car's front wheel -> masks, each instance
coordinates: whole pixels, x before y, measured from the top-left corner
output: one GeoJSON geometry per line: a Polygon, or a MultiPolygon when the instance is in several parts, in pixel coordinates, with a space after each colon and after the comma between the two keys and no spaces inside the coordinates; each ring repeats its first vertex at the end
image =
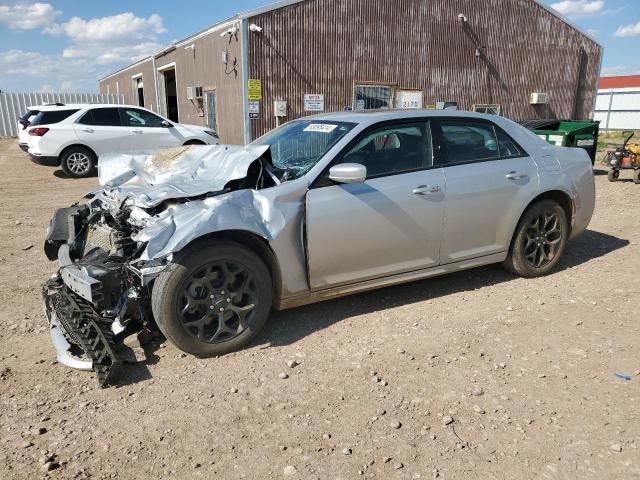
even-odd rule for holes
{"type": "Polygon", "coordinates": [[[84,178],[93,174],[97,164],[97,159],[94,153],[87,149],[82,147],[71,147],[62,154],[61,159],[61,167],[65,174],[73,178],[84,178]]]}
{"type": "Polygon", "coordinates": [[[273,288],[270,273],[262,260],[253,252],[240,244],[224,241],[206,241],[197,243],[183,253],[171,269],[163,273],[156,279],[152,293],[152,309],[157,324],[164,335],[182,351],[201,357],[207,357],[225,354],[238,349],[247,344],[263,327],[272,308],[273,288]]]}
{"type": "Polygon", "coordinates": [[[543,200],[532,205],[523,215],[517,227],[508,256],[504,263],[505,267],[516,274],[529,278],[542,276],[550,272],[556,265],[564,252],[569,233],[569,227],[565,211],[557,202],[550,200],[543,200]]]}

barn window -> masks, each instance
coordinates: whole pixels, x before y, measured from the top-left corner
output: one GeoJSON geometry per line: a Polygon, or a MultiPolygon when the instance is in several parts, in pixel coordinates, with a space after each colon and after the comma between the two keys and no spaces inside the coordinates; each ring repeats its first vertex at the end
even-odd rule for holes
{"type": "Polygon", "coordinates": [[[355,110],[368,110],[387,109],[392,108],[393,87],[386,85],[354,85],[355,110]]]}
{"type": "Polygon", "coordinates": [[[473,111],[475,112],[496,115],[500,115],[500,105],[498,104],[477,104],[473,106],[473,111]]]}

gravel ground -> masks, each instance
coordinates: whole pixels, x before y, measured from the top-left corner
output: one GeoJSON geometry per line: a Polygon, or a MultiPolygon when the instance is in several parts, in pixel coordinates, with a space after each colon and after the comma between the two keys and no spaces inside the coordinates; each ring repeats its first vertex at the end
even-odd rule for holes
{"type": "Polygon", "coordinates": [[[127,366],[120,386],[99,390],[92,374],[70,370],[56,363],[40,304],[40,283],[57,268],[42,255],[44,232],[54,209],[75,201],[97,184],[95,179],[72,181],[53,169],[32,164],[13,141],[0,141],[0,302],[0,478],[67,478],[376,479],[494,479],[631,479],[640,478],[640,303],[640,187],[626,180],[613,184],[597,169],[598,206],[589,231],[573,241],[555,274],[534,281],[517,278],[494,266],[391,288],[274,314],[259,338],[246,350],[217,359],[199,360],[182,354],[169,343],[148,348],[145,361],[127,366]]]}

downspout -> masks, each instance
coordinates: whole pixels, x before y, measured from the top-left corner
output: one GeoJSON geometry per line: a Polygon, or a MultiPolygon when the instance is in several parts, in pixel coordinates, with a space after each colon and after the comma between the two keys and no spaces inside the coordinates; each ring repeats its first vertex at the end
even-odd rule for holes
{"type": "Polygon", "coordinates": [[[252,139],[251,123],[249,117],[248,83],[249,79],[249,26],[247,18],[241,18],[240,21],[241,45],[241,62],[242,70],[241,74],[242,90],[242,106],[244,141],[245,145],[251,143],[252,139]]]}

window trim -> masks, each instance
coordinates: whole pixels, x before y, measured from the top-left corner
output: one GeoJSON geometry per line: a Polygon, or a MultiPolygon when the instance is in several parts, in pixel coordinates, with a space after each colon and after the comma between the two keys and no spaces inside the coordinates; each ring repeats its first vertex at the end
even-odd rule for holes
{"type": "Polygon", "coordinates": [[[440,159],[440,153],[436,154],[436,145],[434,127],[434,117],[412,117],[400,119],[389,120],[378,122],[367,127],[353,138],[331,161],[315,179],[310,184],[309,189],[321,188],[339,185],[329,179],[328,175],[331,168],[341,161],[361,140],[374,131],[382,128],[397,125],[424,123],[429,132],[432,145],[432,165],[428,167],[424,167],[398,172],[392,172],[384,174],[367,177],[365,181],[413,173],[441,168],[440,159]]]}
{"type": "Polygon", "coordinates": [[[383,111],[390,110],[394,109],[397,84],[384,82],[370,81],[354,81],[353,85],[352,94],[352,107],[354,111],[383,111]],[[357,110],[357,98],[356,89],[359,87],[390,88],[389,106],[385,108],[357,110]]]}
{"type": "MultiPolygon", "coordinates": [[[[505,160],[517,158],[524,158],[530,156],[522,146],[509,135],[506,131],[496,124],[489,120],[471,117],[433,117],[434,144],[436,141],[438,145],[437,149],[440,157],[441,167],[445,168],[471,164],[505,160]],[[517,155],[503,156],[499,156],[495,158],[472,160],[461,162],[449,163],[445,146],[444,141],[441,122],[445,122],[450,121],[466,123],[478,123],[487,125],[492,127],[497,143],[497,133],[501,132],[513,142],[522,153],[517,155]]],[[[500,151],[498,145],[498,152],[500,151]]]]}
{"type": "Polygon", "coordinates": [[[497,108],[497,114],[495,115],[501,115],[501,104],[474,104],[472,107],[472,111],[477,113],[488,114],[485,112],[479,112],[478,113],[477,108],[497,108]]]}
{"type": "Polygon", "coordinates": [[[120,110],[121,109],[116,106],[112,107],[95,107],[87,109],[75,122],[76,123],[82,125],[92,126],[97,127],[129,127],[124,125],[120,110]],[[120,125],[97,125],[92,123],[90,124],[86,123],[82,123],[82,120],[89,114],[98,109],[114,109],[117,111],[118,117],[120,121],[120,125]]]}

